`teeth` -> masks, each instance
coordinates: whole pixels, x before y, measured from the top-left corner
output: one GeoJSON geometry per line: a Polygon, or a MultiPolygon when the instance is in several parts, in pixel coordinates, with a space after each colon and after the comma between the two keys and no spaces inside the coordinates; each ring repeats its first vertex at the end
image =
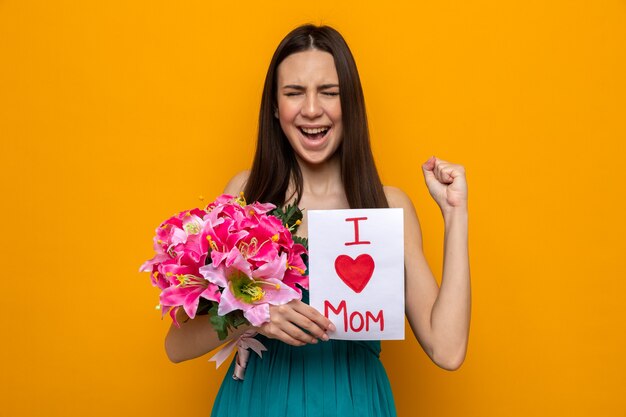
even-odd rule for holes
{"type": "Polygon", "coordinates": [[[315,134],[327,131],[330,128],[326,127],[321,127],[323,128],[311,128],[313,129],[307,128],[301,128],[302,131],[308,134],[315,134]]]}

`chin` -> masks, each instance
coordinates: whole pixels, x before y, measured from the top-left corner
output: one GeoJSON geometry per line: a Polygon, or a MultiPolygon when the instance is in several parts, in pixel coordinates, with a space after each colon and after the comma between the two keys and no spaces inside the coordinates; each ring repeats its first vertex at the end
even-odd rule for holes
{"type": "Polygon", "coordinates": [[[338,156],[338,152],[335,150],[332,154],[314,155],[308,154],[307,152],[297,153],[296,154],[299,163],[303,163],[307,165],[313,166],[317,166],[322,165],[336,159],[338,156]]]}

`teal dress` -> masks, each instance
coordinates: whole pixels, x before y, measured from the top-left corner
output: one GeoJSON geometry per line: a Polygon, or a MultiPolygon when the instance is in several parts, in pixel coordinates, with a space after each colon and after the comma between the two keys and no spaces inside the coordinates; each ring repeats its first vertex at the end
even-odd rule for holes
{"type": "MultiPolygon", "coordinates": [[[[257,334],[257,339],[265,345],[267,349],[262,358],[251,352],[243,380],[233,380],[235,359],[231,364],[217,395],[211,417],[340,417],[396,416],[395,406],[388,377],[379,358],[381,350],[380,341],[355,341],[333,340],[297,347],[257,334]]],[[[308,303],[308,291],[303,292],[303,301],[308,303]]]]}

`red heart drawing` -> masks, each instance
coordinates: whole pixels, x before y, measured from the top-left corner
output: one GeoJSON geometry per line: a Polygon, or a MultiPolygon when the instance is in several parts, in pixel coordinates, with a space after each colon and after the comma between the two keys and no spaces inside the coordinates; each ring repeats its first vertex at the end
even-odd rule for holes
{"type": "Polygon", "coordinates": [[[360,293],[366,286],[372,276],[375,266],[373,258],[367,254],[361,254],[356,259],[352,259],[350,256],[344,255],[339,255],[335,261],[335,269],[338,275],[347,286],[357,293],[360,293]]]}

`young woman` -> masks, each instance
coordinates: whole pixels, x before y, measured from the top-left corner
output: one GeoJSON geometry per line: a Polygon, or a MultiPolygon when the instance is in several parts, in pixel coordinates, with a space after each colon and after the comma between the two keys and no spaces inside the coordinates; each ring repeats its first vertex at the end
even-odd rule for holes
{"type": "MultiPolygon", "coordinates": [[[[234,176],[224,191],[236,196],[242,189],[248,201],[272,202],[278,206],[293,202],[307,209],[335,209],[399,207],[404,209],[406,314],[414,334],[427,355],[439,366],[448,370],[456,370],[465,359],[470,323],[470,279],[468,253],[467,186],[463,167],[432,157],[421,166],[429,192],[440,208],[445,221],[445,244],[442,285],[438,286],[423,254],[419,220],[410,199],[399,189],[381,185],[371,152],[363,94],[356,65],[347,44],[337,31],[327,26],[304,25],[290,32],[278,47],[269,66],[261,103],[257,149],[252,169],[234,176]]],[[[213,416],[395,416],[395,408],[389,382],[379,359],[380,341],[329,341],[329,334],[335,330],[331,322],[308,304],[308,295],[305,290],[302,301],[296,300],[284,305],[270,307],[270,322],[254,329],[267,349],[262,358],[250,354],[244,380],[232,380],[233,362],[214,403],[213,416]]],[[[172,326],[166,338],[166,351],[172,361],[179,362],[203,355],[221,344],[209,320],[186,320],[180,327],[172,326]]],[[[297,234],[307,236],[307,211],[297,234]]],[[[237,337],[250,328],[240,327],[230,336],[237,337]]]]}

